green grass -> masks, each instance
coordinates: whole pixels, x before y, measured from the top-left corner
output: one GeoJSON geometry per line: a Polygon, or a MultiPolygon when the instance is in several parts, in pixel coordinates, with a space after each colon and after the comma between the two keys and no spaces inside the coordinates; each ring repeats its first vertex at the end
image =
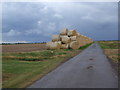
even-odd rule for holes
{"type": "Polygon", "coordinates": [[[110,49],[110,46],[105,45],[107,44],[100,44],[102,43],[98,44],[102,47],[100,48],[106,49],[110,49]]]}
{"type": "Polygon", "coordinates": [[[73,49],[64,49],[64,51],[73,51],[73,49]]]}
{"type": "Polygon", "coordinates": [[[7,53],[3,54],[3,58],[6,60],[9,59],[15,60],[18,59],[16,60],[30,61],[39,61],[46,60],[52,58],[52,56],[59,54],[58,55],[60,54],[61,55],[65,53],[66,52],[58,52],[54,50],[55,51],[45,50],[44,51],[38,52],[33,52],[19,53],[12,53],[14,54],[9,53],[5,54],[7,53]]]}
{"type": "Polygon", "coordinates": [[[118,49],[118,47],[120,44],[120,43],[117,42],[119,41],[98,41],[98,42],[101,47],[101,48],[106,49],[118,49]]]}
{"type": "Polygon", "coordinates": [[[46,50],[34,52],[30,52],[16,53],[3,53],[2,56],[2,66],[3,72],[2,70],[3,76],[3,88],[24,88],[28,85],[30,85],[34,81],[40,78],[52,70],[59,65],[64,62],[71,57],[75,56],[76,54],[90,45],[92,44],[90,44],[85,46],[84,46],[81,48],[75,50],[71,49],[54,50],[46,50]]]}
{"type": "Polygon", "coordinates": [[[86,44],[86,45],[79,48],[79,49],[83,50],[89,46],[95,42],[88,44],[86,44]]]}
{"type": "Polygon", "coordinates": [[[59,58],[57,59],[49,60],[45,62],[46,61],[42,62],[24,62],[12,60],[3,62],[3,78],[8,80],[3,81],[3,87],[8,88],[17,88],[24,87],[29,84],[33,81],[36,80],[36,77],[41,76],[46,73],[50,70],[54,68],[57,65],[63,61],[62,57],[60,60],[59,58]],[[5,76],[8,75],[7,77],[5,76]],[[7,66],[6,64],[7,62],[7,66]],[[4,75],[5,74],[7,75],[4,75]]]}
{"type": "Polygon", "coordinates": [[[70,56],[74,56],[79,50],[66,51],[64,50],[47,50],[38,52],[33,52],[27,53],[29,52],[23,53],[4,53],[3,56],[2,69],[3,67],[3,88],[21,88],[25,87],[30,84],[34,81],[41,77],[57,66],[61,63],[67,60],[70,56]]]}

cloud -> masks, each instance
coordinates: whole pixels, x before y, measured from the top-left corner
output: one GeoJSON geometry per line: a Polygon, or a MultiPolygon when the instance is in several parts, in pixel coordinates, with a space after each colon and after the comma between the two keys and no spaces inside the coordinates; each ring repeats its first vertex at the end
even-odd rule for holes
{"type": "Polygon", "coordinates": [[[56,23],[52,22],[51,21],[48,25],[47,29],[50,31],[52,31],[50,30],[54,31],[56,27],[56,23]]]}
{"type": "MultiPolygon", "coordinates": [[[[102,23],[115,22],[117,21],[117,17],[116,16],[112,16],[104,17],[105,16],[101,17],[101,15],[95,16],[97,15],[93,13],[89,14],[88,12],[88,14],[81,17],[82,20],[89,20],[95,22],[102,23]],[[98,18],[99,18],[99,19],[98,20],[98,18]]],[[[102,14],[104,15],[103,12],[102,14]]]]}
{"type": "Polygon", "coordinates": [[[29,41],[17,41],[15,42],[22,43],[29,43],[29,41]]]}
{"type": "Polygon", "coordinates": [[[44,22],[41,21],[38,21],[37,24],[40,25],[44,22]]]}
{"type": "Polygon", "coordinates": [[[0,41],[0,43],[29,43],[29,41],[11,41],[13,42],[9,41],[0,41]]]}
{"type": "Polygon", "coordinates": [[[53,17],[60,19],[64,18],[63,17],[63,16],[57,13],[55,13],[53,17]]]}
{"type": "Polygon", "coordinates": [[[53,7],[50,3],[46,5],[50,6],[48,7],[52,7],[56,12],[58,10],[61,15],[68,19],[76,20],[76,17],[78,20],[85,19],[83,20],[88,20],[98,22],[102,23],[100,22],[113,22],[117,20],[116,16],[117,14],[117,9],[118,9],[117,3],[100,3],[94,2],[90,2],[88,3],[60,3],[56,5],[53,5],[53,7]],[[112,9],[114,9],[114,12],[116,12],[116,13],[112,13],[111,12],[112,9]]]}
{"type": "Polygon", "coordinates": [[[16,30],[11,29],[9,32],[5,33],[7,36],[17,36],[21,34],[22,33],[16,30]]]}
{"type": "Polygon", "coordinates": [[[42,31],[38,29],[31,29],[33,30],[29,30],[25,31],[25,35],[33,34],[37,35],[35,34],[39,35],[42,34],[42,31]]]}
{"type": "Polygon", "coordinates": [[[88,15],[82,16],[81,19],[86,20],[92,20],[93,22],[94,18],[89,14],[88,15]]]}
{"type": "Polygon", "coordinates": [[[113,3],[103,2],[105,3],[93,2],[80,2],[76,3],[72,2],[61,2],[57,3],[53,2],[45,2],[35,3],[31,2],[27,3],[27,2],[16,3],[8,2],[9,3],[4,3],[2,9],[3,7],[3,14],[2,12],[3,18],[2,17],[3,23],[2,30],[3,36],[3,40],[6,41],[34,41],[32,42],[39,41],[49,41],[52,34],[58,34],[60,29],[66,28],[71,29],[75,29],[79,32],[96,40],[107,39],[117,39],[118,33],[117,22],[118,24],[117,12],[118,14],[118,8],[117,3],[111,2],[113,3]]]}
{"type": "Polygon", "coordinates": [[[47,6],[44,6],[40,11],[43,13],[47,14],[49,9],[48,8],[47,6]]]}

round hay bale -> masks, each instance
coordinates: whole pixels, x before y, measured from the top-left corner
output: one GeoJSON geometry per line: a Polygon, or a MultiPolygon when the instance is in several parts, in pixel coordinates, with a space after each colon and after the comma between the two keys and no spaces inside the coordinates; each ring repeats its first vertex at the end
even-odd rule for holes
{"type": "Polygon", "coordinates": [[[52,43],[53,45],[53,42],[50,42],[46,43],[47,50],[48,48],[49,50],[52,43]]]}
{"type": "Polygon", "coordinates": [[[77,36],[72,36],[70,37],[71,41],[76,41],[77,40],[77,36]]]}
{"type": "Polygon", "coordinates": [[[77,38],[77,41],[80,47],[83,46],[84,46],[84,42],[85,41],[81,40],[81,38],[77,38]]]}
{"type": "Polygon", "coordinates": [[[78,38],[80,35],[80,33],[77,32],[76,35],[78,38]]]}
{"type": "Polygon", "coordinates": [[[55,42],[61,45],[63,43],[61,41],[57,41],[55,42]]]}
{"type": "Polygon", "coordinates": [[[53,42],[58,41],[60,41],[60,35],[52,35],[52,40],[53,42]]]}
{"type": "Polygon", "coordinates": [[[61,44],[61,49],[69,49],[69,44],[61,44]]]}
{"type": "Polygon", "coordinates": [[[79,35],[80,39],[84,41],[85,40],[85,36],[81,35],[80,36],[79,35]]]}
{"type": "Polygon", "coordinates": [[[67,34],[69,36],[76,36],[77,34],[76,30],[69,30],[67,34]]]}
{"type": "Polygon", "coordinates": [[[65,37],[68,35],[60,35],[60,41],[62,41],[62,37],[66,36],[65,37]]]}
{"type": "Polygon", "coordinates": [[[67,27],[66,29],[62,29],[60,32],[60,35],[67,35],[68,31],[67,27]]]}
{"type": "Polygon", "coordinates": [[[81,38],[85,38],[85,36],[84,35],[80,35],[81,38]]]}
{"type": "Polygon", "coordinates": [[[77,41],[74,41],[70,42],[70,48],[73,49],[78,49],[80,47],[78,42],[77,41]]]}
{"type": "Polygon", "coordinates": [[[48,50],[49,49],[60,49],[61,47],[61,43],[59,42],[49,42],[46,44],[48,50]]]}
{"type": "Polygon", "coordinates": [[[70,42],[70,38],[66,35],[67,36],[60,36],[61,38],[62,43],[64,43],[65,44],[70,42]]]}
{"type": "Polygon", "coordinates": [[[76,40],[80,46],[81,41],[79,37],[77,37],[76,40]]]}

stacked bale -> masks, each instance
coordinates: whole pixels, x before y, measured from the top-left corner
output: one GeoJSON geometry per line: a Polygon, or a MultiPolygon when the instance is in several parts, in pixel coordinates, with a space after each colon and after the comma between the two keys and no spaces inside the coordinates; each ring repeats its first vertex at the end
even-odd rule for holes
{"type": "Polygon", "coordinates": [[[63,30],[62,30],[60,31],[60,36],[62,44],[61,50],[62,49],[75,49],[79,48],[79,41],[78,43],[77,38],[78,38],[76,30],[72,30],[64,29],[64,30],[66,33],[61,33],[63,30]]]}
{"type": "Polygon", "coordinates": [[[62,36],[60,36],[60,39],[63,44],[71,43],[70,42],[70,37],[69,37],[66,35],[62,36]]]}
{"type": "Polygon", "coordinates": [[[61,49],[68,49],[69,48],[69,44],[62,44],[61,47],[61,49]]]}
{"type": "Polygon", "coordinates": [[[46,46],[47,46],[47,49],[60,49],[61,47],[61,42],[59,41],[55,42],[48,42],[46,46]]]}
{"type": "Polygon", "coordinates": [[[70,48],[73,49],[78,49],[79,48],[79,44],[78,41],[74,41],[70,42],[70,48]]]}
{"type": "Polygon", "coordinates": [[[53,35],[52,37],[52,41],[47,43],[48,50],[49,49],[78,49],[80,47],[93,42],[93,40],[85,36],[80,34],[77,32],[75,31],[77,30],[68,30],[67,28],[62,30],[61,30],[59,35],[53,35]]]}
{"type": "Polygon", "coordinates": [[[76,30],[69,30],[67,34],[69,36],[77,36],[77,34],[76,30]]]}
{"type": "Polygon", "coordinates": [[[67,27],[66,29],[64,29],[60,31],[60,35],[67,35],[68,31],[67,27]]]}
{"type": "Polygon", "coordinates": [[[60,36],[58,35],[52,35],[52,40],[53,42],[58,41],[60,41],[60,36]]]}

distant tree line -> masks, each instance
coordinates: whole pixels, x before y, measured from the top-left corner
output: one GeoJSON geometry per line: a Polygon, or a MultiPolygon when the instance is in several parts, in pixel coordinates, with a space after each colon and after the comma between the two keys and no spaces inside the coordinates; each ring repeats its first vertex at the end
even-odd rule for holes
{"type": "Polygon", "coordinates": [[[47,42],[39,42],[27,43],[21,43],[17,42],[19,43],[2,43],[2,45],[10,45],[13,44],[11,45],[16,44],[45,44],[47,42]]]}

